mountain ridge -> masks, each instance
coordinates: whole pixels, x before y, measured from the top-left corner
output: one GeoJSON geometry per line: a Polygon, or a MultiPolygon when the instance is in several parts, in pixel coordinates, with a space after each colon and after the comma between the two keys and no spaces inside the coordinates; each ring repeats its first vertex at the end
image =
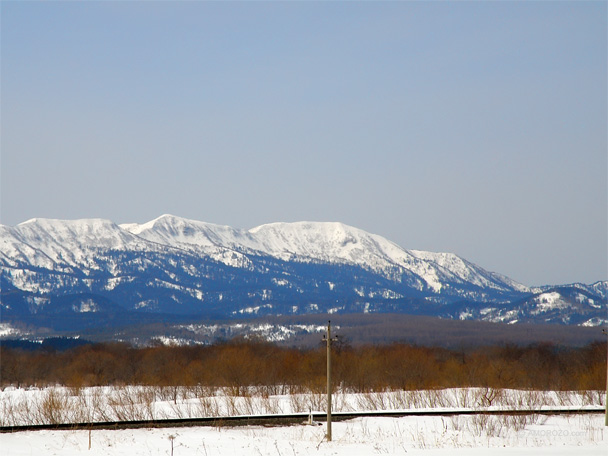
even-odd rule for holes
{"type": "Polygon", "coordinates": [[[0,225],[0,264],[3,315],[26,318],[30,315],[51,312],[54,305],[64,313],[68,308],[84,314],[98,309],[122,308],[130,312],[163,312],[167,314],[217,314],[226,316],[249,314],[294,314],[315,312],[393,312],[427,314],[451,318],[514,322],[527,320],[594,325],[606,320],[604,311],[608,283],[557,285],[531,288],[500,274],[488,271],[455,254],[408,250],[381,236],[338,222],[275,222],[244,230],[165,214],[149,222],[120,224],[104,219],[61,220],[51,219],[32,219],[12,227],[0,225]],[[59,298],[70,295],[74,304],[66,307],[59,298]]]}
{"type": "MultiPolygon", "coordinates": [[[[428,257],[434,256],[431,261],[437,264],[440,275],[453,275],[459,279],[466,280],[468,269],[476,268],[476,273],[483,269],[452,253],[438,253],[408,250],[385,238],[339,222],[276,222],[262,225],[246,230],[237,230],[231,227],[190,220],[170,215],[165,215],[141,225],[129,224],[130,231],[147,239],[158,241],[158,235],[148,234],[157,223],[169,219],[184,226],[203,228],[206,231],[211,230],[222,230],[222,234],[230,233],[233,238],[228,240],[223,236],[217,236],[214,246],[250,253],[259,252],[285,260],[290,260],[297,257],[331,262],[336,259],[362,265],[374,265],[379,268],[388,267],[388,263],[409,269],[424,279],[431,288],[441,289],[436,271],[430,271],[426,265],[418,260],[429,261],[428,257]],[[452,261],[452,268],[448,268],[434,260],[439,255],[452,261]],[[365,251],[373,251],[373,255],[361,257],[365,251]],[[458,265],[459,271],[454,271],[454,265],[458,265]],[[423,252],[426,258],[420,256],[423,252]]],[[[488,285],[492,280],[502,282],[504,276],[483,270],[486,277],[484,286],[488,285]]],[[[528,291],[528,287],[507,278],[508,287],[514,286],[521,291],[528,291]]]]}

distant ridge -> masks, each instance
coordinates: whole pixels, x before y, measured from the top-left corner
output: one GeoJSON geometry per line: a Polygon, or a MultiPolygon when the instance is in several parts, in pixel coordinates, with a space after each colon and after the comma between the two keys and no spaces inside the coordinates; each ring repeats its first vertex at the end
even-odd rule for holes
{"type": "Polygon", "coordinates": [[[69,316],[74,325],[121,320],[120,312],[144,315],[210,315],[221,317],[268,315],[296,315],[319,312],[348,313],[393,312],[510,323],[535,322],[596,326],[606,322],[607,282],[550,286],[532,289],[500,274],[488,271],[454,254],[408,250],[380,236],[337,222],[270,223],[246,230],[164,215],[144,224],[118,224],[102,219],[67,220],[33,219],[12,227],[0,225],[0,265],[2,320],[29,322],[69,316]]]}

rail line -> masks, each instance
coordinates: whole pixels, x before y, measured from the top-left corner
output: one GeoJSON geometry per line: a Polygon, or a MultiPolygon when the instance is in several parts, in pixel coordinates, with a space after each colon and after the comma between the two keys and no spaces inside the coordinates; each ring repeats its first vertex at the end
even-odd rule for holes
{"type": "MultiPolygon", "coordinates": [[[[6,426],[0,426],[0,433],[9,433],[29,431],[54,430],[116,430],[146,428],[161,428],[205,426],[220,427],[247,426],[283,426],[296,424],[317,423],[325,421],[326,417],[325,411],[308,413],[227,416],[221,417],[185,418],[148,420],[95,422],[87,423],[70,423],[6,426]]],[[[363,417],[396,417],[419,416],[448,416],[471,415],[527,415],[602,414],[607,411],[602,407],[571,408],[565,407],[533,409],[436,409],[342,412],[332,413],[332,421],[343,421],[363,417]]]]}

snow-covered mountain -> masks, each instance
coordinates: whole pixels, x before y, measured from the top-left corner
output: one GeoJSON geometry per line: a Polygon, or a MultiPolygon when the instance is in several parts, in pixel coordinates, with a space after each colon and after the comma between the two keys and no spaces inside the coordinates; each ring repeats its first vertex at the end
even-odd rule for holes
{"type": "Polygon", "coordinates": [[[361,311],[418,313],[456,318],[473,318],[501,321],[524,321],[544,315],[563,323],[598,324],[605,320],[606,282],[590,285],[572,285],[560,290],[576,288],[585,299],[575,298],[578,318],[566,317],[574,308],[562,304],[563,300],[539,301],[542,309],[555,309],[550,312],[537,312],[531,303],[539,293],[558,293],[547,289],[531,289],[497,273],[490,272],[453,254],[407,250],[384,238],[340,223],[316,222],[274,223],[243,230],[165,215],[147,223],[117,225],[109,220],[91,219],[74,221],[33,219],[13,227],[0,226],[0,280],[3,317],[60,314],[68,309],[81,313],[118,312],[213,315],[276,314],[315,312],[356,312],[361,311]]]}
{"type": "MultiPolygon", "coordinates": [[[[319,222],[273,223],[256,227],[246,231],[223,226],[188,220],[169,215],[164,216],[142,225],[133,224],[121,225],[124,229],[147,240],[187,250],[193,250],[210,255],[220,261],[225,260],[227,251],[237,253],[231,258],[243,258],[238,254],[265,255],[285,261],[318,261],[333,264],[340,263],[356,265],[387,276],[394,274],[395,269],[408,271],[416,276],[417,285],[420,289],[427,288],[440,292],[444,284],[451,282],[464,283],[506,291],[516,290],[526,292],[528,288],[502,276],[486,271],[453,254],[409,251],[384,238],[341,223],[319,222]]],[[[232,266],[238,263],[226,262],[232,266]]]]}
{"type": "Polygon", "coordinates": [[[32,219],[14,227],[0,226],[0,260],[3,266],[11,266],[26,265],[60,271],[73,272],[75,268],[85,271],[96,269],[95,265],[96,261],[95,255],[100,252],[116,250],[145,250],[147,243],[127,231],[122,229],[110,221],[99,219],[89,219],[70,221],[42,219],[32,219]]]}

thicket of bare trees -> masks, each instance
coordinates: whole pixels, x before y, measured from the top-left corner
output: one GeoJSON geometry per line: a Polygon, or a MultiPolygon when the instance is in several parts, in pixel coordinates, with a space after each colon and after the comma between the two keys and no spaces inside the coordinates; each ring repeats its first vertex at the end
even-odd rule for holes
{"type": "MultiPolygon", "coordinates": [[[[325,383],[325,352],[323,348],[307,350],[279,347],[268,343],[241,339],[209,346],[134,348],[125,344],[115,343],[89,345],[65,351],[29,351],[0,347],[0,385],[39,386],[57,385],[74,386],[131,385],[229,387],[237,397],[250,386],[265,386],[269,394],[282,394],[302,389],[323,391],[325,383]]],[[[400,344],[354,347],[336,345],[333,360],[333,378],[345,390],[356,392],[382,391],[388,388],[409,390],[472,386],[545,390],[602,390],[606,384],[606,344],[593,343],[584,347],[568,348],[547,344],[539,344],[523,347],[508,345],[480,348],[464,351],[400,344]]]]}

